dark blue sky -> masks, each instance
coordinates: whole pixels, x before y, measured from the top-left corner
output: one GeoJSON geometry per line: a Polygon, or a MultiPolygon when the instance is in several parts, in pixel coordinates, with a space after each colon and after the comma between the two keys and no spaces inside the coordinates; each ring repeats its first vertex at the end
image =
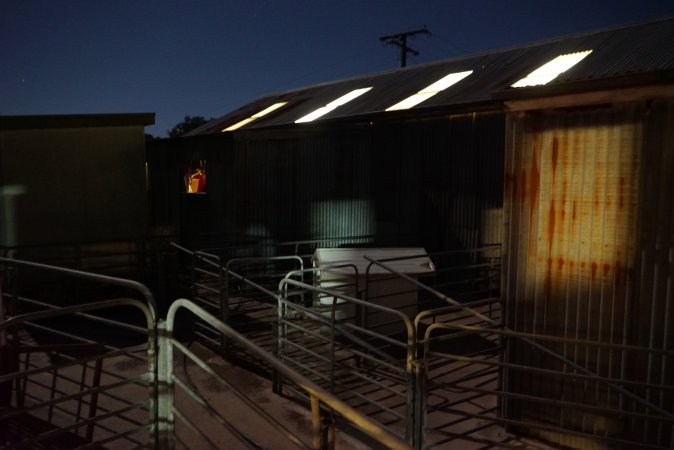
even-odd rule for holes
{"type": "Polygon", "coordinates": [[[147,132],[161,137],[187,114],[217,117],[265,94],[366,73],[396,68],[399,64],[397,49],[381,45],[378,37],[427,26],[433,35],[413,38],[409,44],[420,51],[420,57],[409,57],[409,65],[563,35],[674,14],[674,0],[344,0],[0,0],[0,115],[135,112],[157,112],[156,125],[147,128],[147,132]]]}

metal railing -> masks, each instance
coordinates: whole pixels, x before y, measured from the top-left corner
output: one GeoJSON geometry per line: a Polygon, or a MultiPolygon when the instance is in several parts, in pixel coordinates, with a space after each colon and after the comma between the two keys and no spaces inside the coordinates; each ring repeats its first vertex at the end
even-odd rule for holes
{"type": "Polygon", "coordinates": [[[579,354],[598,351],[615,354],[616,359],[645,359],[656,356],[669,364],[674,363],[674,352],[640,347],[604,343],[529,333],[521,333],[492,327],[433,324],[425,332],[424,345],[423,380],[454,400],[440,408],[428,406],[427,411],[433,410],[434,417],[427,413],[423,431],[426,448],[440,448],[448,442],[498,443],[504,447],[517,446],[518,436],[524,435],[543,439],[556,445],[577,448],[594,448],[607,445],[611,448],[630,449],[665,449],[674,446],[674,413],[651,402],[649,398],[674,397],[674,386],[640,381],[636,374],[630,375],[623,371],[616,376],[587,372],[573,361],[550,357],[543,366],[539,359],[543,349],[573,348],[579,354]],[[458,353],[457,349],[463,347],[451,341],[477,339],[494,342],[500,341],[511,355],[505,357],[496,351],[497,347],[477,349],[471,353],[458,353]],[[545,417],[558,417],[558,421],[549,421],[545,417]],[[559,393],[551,398],[551,392],[559,393]]]}
{"type": "MultiPolygon", "coordinates": [[[[2,279],[23,267],[47,271],[56,277],[81,279],[106,285],[113,284],[135,291],[140,300],[126,298],[63,306],[44,298],[27,297],[17,290],[0,293],[3,303],[12,303],[15,311],[28,310],[0,322],[2,369],[0,376],[0,445],[4,448],[155,448],[159,449],[192,448],[197,445],[221,449],[219,438],[228,435],[246,448],[256,448],[256,437],[239,418],[265,421],[270,430],[300,448],[323,449],[339,447],[351,448],[355,438],[348,438],[336,428],[336,423],[349,423],[365,441],[392,448],[409,448],[406,443],[369,418],[284,364],[202,308],[187,300],[178,300],[169,309],[166,322],[156,320],[152,295],[144,286],[133,281],[11,259],[0,259],[2,279]],[[204,360],[214,358],[211,352],[199,355],[176,337],[177,317],[185,318],[186,311],[269,367],[294,386],[307,394],[312,412],[306,426],[296,430],[280,417],[290,406],[271,412],[251,401],[249,394],[236,393],[231,374],[223,374],[204,360]],[[213,391],[215,384],[224,386],[229,399],[236,397],[244,406],[238,408],[204,393],[213,391]],[[142,320],[130,320],[130,311],[136,311],[142,320]],[[182,378],[177,362],[184,359],[182,378]],[[198,368],[200,380],[196,384],[194,368],[198,368]]],[[[296,417],[304,417],[300,408],[296,417]]]]}
{"type": "MultiPolygon", "coordinates": [[[[226,242],[221,244],[212,243],[198,247],[201,251],[219,256],[225,261],[236,258],[280,256],[301,256],[308,262],[317,248],[331,248],[352,245],[359,246],[372,243],[375,237],[371,235],[363,235],[361,236],[347,236],[286,241],[278,241],[265,237],[254,237],[246,236],[239,239],[230,239],[226,242]]],[[[207,239],[208,243],[222,241],[224,236],[207,239]]]]}
{"type": "MultiPolygon", "coordinates": [[[[154,345],[152,332],[154,317],[151,309],[138,300],[120,299],[46,310],[14,316],[0,324],[0,332],[8,338],[3,348],[5,365],[0,381],[4,391],[1,418],[6,445],[24,447],[43,446],[58,448],[61,444],[67,448],[114,445],[118,448],[133,448],[152,440],[155,402],[152,392],[154,381],[154,345]],[[76,330],[87,323],[92,324],[97,322],[93,312],[130,307],[140,312],[149,325],[144,330],[146,343],[121,347],[114,347],[93,341],[76,330]],[[40,345],[43,340],[50,343],[40,345]]],[[[139,331],[136,327],[126,327],[124,332],[139,331]]]]}
{"type": "MultiPolygon", "coordinates": [[[[272,351],[272,333],[276,316],[278,297],[276,290],[279,278],[283,277],[288,271],[303,270],[303,260],[297,256],[235,258],[230,260],[224,260],[218,255],[201,251],[192,251],[177,245],[172,245],[190,258],[190,286],[193,300],[200,306],[263,348],[272,351]]],[[[227,345],[227,340],[205,322],[197,320],[194,325],[196,335],[211,348],[219,347],[230,355],[237,349],[227,345]]]]}
{"type": "MultiPolygon", "coordinates": [[[[450,306],[459,303],[442,293],[413,278],[392,271],[388,277],[377,276],[376,281],[380,284],[403,279],[415,306],[414,311],[387,307],[388,298],[357,298],[368,292],[366,285],[375,278],[359,274],[356,265],[349,264],[293,270],[280,283],[277,290],[253,282],[259,275],[252,271],[249,279],[230,270],[236,265],[251,262],[270,263],[274,257],[258,258],[235,258],[231,264],[223,264],[220,257],[204,252],[193,252],[192,257],[211,265],[212,285],[217,284],[216,278],[222,277],[224,290],[235,280],[246,285],[245,294],[239,300],[245,302],[263,297],[268,307],[271,300],[278,302],[278,316],[269,318],[269,328],[277,327],[268,341],[279,359],[389,429],[410,444],[420,445],[420,398],[428,394],[419,390],[417,336],[423,337],[423,329],[434,321],[460,321],[464,323],[481,323],[479,317],[485,312],[494,321],[499,317],[498,298],[492,298],[457,309],[450,306]],[[416,304],[437,307],[419,311],[416,304]],[[361,292],[361,278],[365,279],[366,292],[361,292]],[[312,278],[313,284],[302,282],[306,278],[312,278]],[[467,315],[473,322],[463,320],[467,315]]],[[[488,271],[480,283],[494,290],[493,279],[499,263],[492,247],[470,253],[469,270],[473,273],[488,271]],[[483,256],[491,251],[490,259],[479,261],[476,255],[483,256]]],[[[458,268],[442,265],[432,279],[446,282],[450,277],[445,274],[458,268]]],[[[281,393],[286,386],[282,378],[272,371],[275,391],[281,393]]],[[[455,254],[444,253],[439,256],[456,262],[455,254]]],[[[204,278],[203,271],[193,271],[192,279],[204,278]]],[[[221,316],[231,318],[228,312],[218,311],[221,316]]],[[[232,303],[228,300],[220,303],[226,307],[232,303]]],[[[370,268],[375,264],[387,265],[381,262],[370,262],[370,268]]],[[[399,297],[400,291],[391,294],[399,297]]],[[[475,286],[477,277],[472,277],[475,286]]]]}
{"type": "Polygon", "coordinates": [[[155,304],[153,296],[145,286],[134,281],[31,262],[2,258],[0,264],[0,288],[0,310],[7,319],[0,322],[0,342],[4,358],[0,377],[3,395],[1,419],[5,444],[12,448],[86,448],[112,444],[117,448],[137,448],[153,441],[156,398],[153,392],[155,372],[155,304]],[[123,290],[131,297],[73,304],[74,299],[57,293],[50,287],[59,281],[65,286],[71,286],[74,280],[79,280],[108,290],[111,285],[123,290]],[[33,281],[19,285],[15,283],[17,274],[33,281]],[[45,278],[50,289],[39,289],[45,278]],[[42,293],[40,299],[34,295],[38,292],[42,293]],[[27,294],[23,288],[30,284],[27,294]]]}
{"type": "MultiPolygon", "coordinates": [[[[405,314],[399,311],[352,297],[340,292],[306,284],[291,278],[284,278],[279,285],[280,292],[276,351],[279,359],[389,429],[399,437],[411,443],[414,423],[414,373],[413,360],[416,342],[413,324],[405,314]],[[399,332],[394,338],[364,325],[362,318],[374,311],[388,322],[397,326],[399,332]],[[307,295],[314,298],[313,305],[306,305],[303,300],[307,295]]],[[[281,378],[277,383],[277,391],[281,391],[284,385],[281,378]]]]}
{"type": "Polygon", "coordinates": [[[83,242],[77,241],[27,245],[0,246],[0,257],[28,261],[39,262],[45,264],[90,272],[118,275],[134,276],[140,278],[157,277],[160,264],[161,255],[168,247],[170,236],[158,236],[153,238],[140,239],[136,238],[83,242]]]}
{"type": "MultiPolygon", "coordinates": [[[[281,360],[418,449],[444,448],[453,444],[499,448],[544,448],[544,442],[572,447],[607,446],[624,449],[673,448],[673,413],[665,405],[674,401],[674,388],[665,383],[645,382],[631,373],[642,360],[664,371],[673,364],[671,351],[588,342],[512,331],[503,326],[499,294],[500,247],[490,246],[458,255],[454,252],[431,255],[436,271],[420,278],[396,271],[392,262],[401,259],[377,260],[366,257],[370,265],[363,276],[355,267],[334,269],[339,276],[320,277],[323,267],[292,271],[275,290],[264,288],[246,279],[249,287],[278,300],[277,326],[272,345],[281,360]],[[584,354],[609,354],[615,365],[596,367],[582,359],[584,354]],[[371,295],[370,282],[395,284],[403,290],[375,296],[371,295]],[[370,269],[376,266],[390,275],[370,277],[370,269]],[[408,303],[398,301],[400,296],[408,296],[408,303]]],[[[295,392],[284,383],[282,377],[274,378],[274,388],[279,392],[295,392]]]]}
{"type": "Polygon", "coordinates": [[[674,413],[663,404],[674,404],[674,387],[665,383],[645,382],[636,367],[640,361],[656,362],[663,372],[673,364],[674,352],[660,349],[570,339],[557,336],[518,332],[507,329],[500,321],[500,304],[497,297],[468,302],[455,300],[407,275],[396,271],[386,262],[365,258],[449,305],[423,311],[415,317],[415,329],[422,344],[417,355],[421,376],[417,384],[420,424],[418,442],[424,448],[443,448],[448,444],[485,445],[501,448],[521,448],[523,436],[566,447],[583,448],[602,446],[624,449],[657,449],[674,448],[674,413]],[[587,355],[610,355],[613,366],[593,364],[587,355]]]}
{"type": "MultiPolygon", "coordinates": [[[[335,448],[335,426],[332,416],[336,414],[379,443],[393,449],[402,449],[409,448],[406,444],[381,426],[260,348],[206,311],[188,300],[180,299],[174,302],[169,310],[163,332],[160,332],[160,348],[165,350],[160,356],[160,367],[167,369],[166,378],[159,384],[164,387],[164,394],[159,396],[162,402],[159,409],[167,421],[159,420],[167,426],[163,434],[169,438],[168,448],[173,448],[176,435],[176,421],[184,424],[184,431],[190,431],[209,447],[214,449],[221,448],[222,428],[230,430],[232,438],[239,442],[242,447],[259,448],[256,442],[268,435],[264,428],[257,427],[246,434],[240,425],[233,424],[237,417],[240,419],[243,413],[239,411],[219,411],[212,405],[208,405],[203,395],[193,389],[173,373],[174,361],[174,352],[184,355],[220,384],[232,392],[236,392],[235,387],[203,362],[192,352],[172,336],[176,316],[180,310],[186,310],[203,320],[227,338],[236,342],[279,374],[307,394],[310,400],[311,420],[309,442],[305,441],[306,437],[289,429],[244,394],[236,393],[236,399],[241,402],[253,413],[264,420],[277,434],[300,447],[314,449],[335,448]],[[175,406],[173,386],[177,387],[198,404],[218,423],[222,425],[215,435],[200,427],[199,423],[186,416],[175,406]]],[[[176,436],[184,443],[189,445],[189,436],[176,436]]]]}

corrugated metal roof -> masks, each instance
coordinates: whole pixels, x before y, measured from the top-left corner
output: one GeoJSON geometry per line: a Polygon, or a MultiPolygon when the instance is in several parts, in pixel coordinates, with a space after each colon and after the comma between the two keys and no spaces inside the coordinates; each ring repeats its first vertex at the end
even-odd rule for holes
{"type": "MultiPolygon", "coordinates": [[[[593,52],[575,66],[560,75],[546,86],[576,86],[591,81],[597,82],[618,77],[643,74],[665,73],[670,80],[674,69],[674,16],[643,23],[568,36],[536,43],[439,61],[392,71],[361,76],[302,88],[263,97],[203,126],[189,134],[205,134],[217,132],[260,111],[274,103],[283,101],[288,103],[273,113],[250,122],[243,129],[279,126],[293,124],[296,120],[353,90],[366,87],[373,87],[367,93],[321,117],[318,121],[364,116],[381,113],[387,108],[413,94],[450,73],[473,70],[472,74],[445,90],[414,107],[414,111],[451,107],[459,107],[487,103],[500,104],[492,99],[495,93],[522,91],[532,88],[509,88],[512,84],[555,57],[564,54],[588,50],[593,52]]],[[[636,84],[639,80],[633,79],[624,82],[636,84]]]]}

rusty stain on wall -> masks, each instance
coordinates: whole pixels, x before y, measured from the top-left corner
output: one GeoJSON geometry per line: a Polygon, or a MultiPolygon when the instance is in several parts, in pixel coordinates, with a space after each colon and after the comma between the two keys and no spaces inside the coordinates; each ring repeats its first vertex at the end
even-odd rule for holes
{"type": "Polygon", "coordinates": [[[631,270],[634,257],[639,165],[639,147],[631,144],[640,134],[640,126],[611,111],[594,110],[551,113],[522,118],[517,129],[521,134],[515,141],[524,143],[507,166],[505,180],[512,180],[512,186],[505,191],[517,196],[517,202],[509,201],[512,206],[527,214],[527,223],[521,223],[522,214],[514,210],[512,225],[522,232],[510,234],[516,239],[509,246],[526,246],[526,252],[516,252],[527,259],[526,264],[516,264],[525,271],[517,274],[516,284],[524,284],[516,290],[521,293],[514,301],[522,304],[514,318],[522,328],[573,336],[612,335],[616,340],[615,325],[605,317],[617,317],[623,314],[622,305],[609,298],[614,288],[627,282],[625,272],[631,270]],[[570,320],[580,315],[587,317],[587,321],[575,323],[570,320]]]}
{"type": "MultiPolygon", "coordinates": [[[[629,103],[582,108],[549,110],[509,115],[505,164],[504,217],[508,218],[504,244],[504,273],[507,278],[502,294],[507,310],[507,327],[516,331],[562,336],[572,341],[553,350],[599,377],[630,383],[650,383],[652,394],[634,390],[669,412],[674,401],[670,383],[674,376],[671,350],[674,346],[674,228],[674,99],[663,101],[629,103]],[[615,349],[599,350],[586,342],[616,345],[615,349]],[[629,350],[618,347],[629,344],[629,350]]],[[[552,374],[564,366],[545,352],[537,353],[531,346],[511,347],[509,362],[550,370],[545,374],[509,372],[506,389],[514,393],[573,401],[607,402],[632,413],[649,414],[649,408],[629,401],[613,390],[589,389],[584,381],[562,383],[552,374]]],[[[612,436],[627,436],[635,441],[671,446],[672,430],[648,419],[628,427],[611,415],[597,416],[587,412],[569,411],[513,399],[508,402],[508,414],[534,422],[557,423],[563,429],[612,436]]]]}

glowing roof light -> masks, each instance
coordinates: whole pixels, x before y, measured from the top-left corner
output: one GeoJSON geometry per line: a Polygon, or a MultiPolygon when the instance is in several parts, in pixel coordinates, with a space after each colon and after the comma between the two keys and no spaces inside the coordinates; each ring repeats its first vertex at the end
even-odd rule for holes
{"type": "Polygon", "coordinates": [[[372,89],[372,87],[367,87],[354,90],[342,96],[320,108],[306,115],[295,121],[297,123],[310,122],[324,115],[362,95],[372,89]]]}
{"type": "Polygon", "coordinates": [[[278,109],[287,104],[287,102],[278,102],[241,121],[221,130],[222,132],[235,130],[251,122],[272,112],[278,109]]]}
{"type": "Polygon", "coordinates": [[[464,72],[452,73],[424,88],[418,92],[386,109],[386,111],[402,110],[411,108],[424,101],[430,98],[460,81],[464,78],[473,73],[473,70],[465,71],[464,72]]]}
{"type": "Polygon", "coordinates": [[[591,50],[560,55],[535,70],[525,77],[513,84],[512,87],[521,87],[541,85],[545,85],[561,74],[577,64],[593,51],[591,50]]]}

